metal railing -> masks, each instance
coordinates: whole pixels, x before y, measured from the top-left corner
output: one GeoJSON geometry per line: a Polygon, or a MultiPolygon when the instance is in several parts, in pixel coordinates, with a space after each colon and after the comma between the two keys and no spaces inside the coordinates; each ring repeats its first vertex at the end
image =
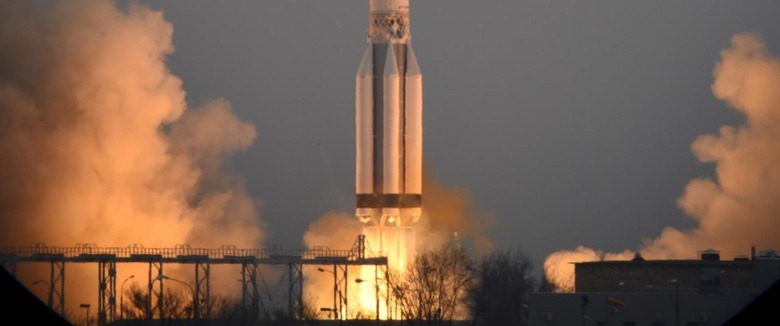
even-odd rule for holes
{"type": "MultiPolygon", "coordinates": [[[[350,250],[334,250],[323,247],[305,250],[301,249],[266,248],[260,249],[244,249],[231,245],[226,245],[219,248],[191,248],[186,245],[178,245],[173,248],[146,248],[137,244],[126,247],[99,247],[93,244],[78,244],[74,247],[49,247],[41,243],[37,243],[27,247],[10,247],[0,248],[0,259],[13,257],[18,258],[31,258],[43,256],[60,256],[67,259],[105,255],[117,258],[131,258],[141,256],[158,256],[165,259],[176,259],[188,256],[192,257],[199,256],[211,259],[226,259],[238,257],[253,257],[257,259],[270,259],[278,257],[299,257],[304,260],[309,260],[327,258],[333,258],[351,260],[358,260],[359,254],[350,250]]],[[[367,252],[365,258],[377,258],[386,257],[380,252],[367,252]]]]}

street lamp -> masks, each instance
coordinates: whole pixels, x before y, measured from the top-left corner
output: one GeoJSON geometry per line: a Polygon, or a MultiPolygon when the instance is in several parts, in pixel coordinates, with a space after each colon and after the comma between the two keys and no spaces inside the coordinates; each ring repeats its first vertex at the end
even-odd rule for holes
{"type": "Polygon", "coordinates": [[[48,300],[47,304],[50,309],[53,309],[52,305],[53,301],[53,292],[52,294],[50,283],[44,280],[37,280],[33,282],[32,281],[32,285],[43,284],[45,284],[48,290],[48,300]]]}
{"type": "Polygon", "coordinates": [[[323,268],[319,267],[316,269],[320,272],[327,272],[333,274],[334,278],[333,299],[333,308],[330,310],[334,313],[333,315],[333,319],[335,320],[339,318],[338,314],[337,303],[337,292],[340,296],[340,293],[338,287],[338,282],[336,273],[335,268],[335,264],[334,266],[334,271],[327,270],[323,268]]]}
{"type": "Polygon", "coordinates": [[[89,316],[89,312],[90,304],[82,303],[81,305],[80,303],[80,308],[86,308],[86,325],[89,326],[90,324],[89,316]]]}
{"type": "Polygon", "coordinates": [[[677,279],[672,279],[671,281],[675,286],[675,326],[679,326],[679,283],[677,279]]]}
{"type": "Polygon", "coordinates": [[[379,312],[380,314],[379,305],[379,289],[378,284],[375,283],[370,281],[359,278],[358,278],[354,281],[358,284],[365,282],[372,283],[375,287],[376,308],[376,320],[379,320],[379,312]]]}
{"type": "Polygon", "coordinates": [[[199,318],[199,306],[196,301],[195,294],[196,294],[194,289],[187,283],[177,279],[167,276],[168,275],[159,274],[157,278],[157,279],[162,281],[164,279],[174,281],[182,284],[186,286],[190,289],[192,298],[193,314],[196,320],[197,319],[199,318]]]}
{"type": "Polygon", "coordinates": [[[129,277],[124,280],[120,289],[121,294],[120,295],[120,319],[124,324],[124,306],[123,302],[124,290],[125,283],[130,279],[134,278],[134,275],[130,275],[129,277]]]}

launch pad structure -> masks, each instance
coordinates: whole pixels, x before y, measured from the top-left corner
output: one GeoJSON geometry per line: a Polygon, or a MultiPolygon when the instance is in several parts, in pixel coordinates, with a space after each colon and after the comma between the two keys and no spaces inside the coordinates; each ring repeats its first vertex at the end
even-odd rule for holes
{"type": "MultiPolygon", "coordinates": [[[[347,296],[348,266],[374,266],[376,270],[374,283],[379,284],[379,270],[386,281],[388,260],[381,252],[375,253],[368,250],[365,235],[359,235],[350,250],[334,250],[323,248],[304,250],[286,250],[281,248],[259,249],[241,249],[229,244],[216,249],[192,248],[186,245],[178,245],[173,248],[145,248],[139,245],[124,247],[98,247],[93,244],[79,244],[75,247],[48,247],[40,243],[28,247],[0,248],[0,264],[11,274],[16,276],[16,266],[20,263],[48,263],[50,267],[50,277],[48,281],[48,306],[60,315],[65,316],[65,263],[96,263],[98,268],[98,325],[107,325],[117,320],[116,287],[117,263],[148,263],[147,301],[144,313],[147,319],[152,320],[156,307],[160,319],[165,319],[163,304],[165,279],[180,282],[188,286],[192,292],[192,319],[209,318],[210,296],[210,265],[241,265],[242,299],[242,308],[254,318],[270,318],[277,303],[259,268],[262,265],[286,266],[288,272],[280,279],[279,284],[286,282],[286,302],[288,316],[303,316],[303,265],[333,266],[334,290],[347,296]],[[188,264],[194,266],[194,286],[169,277],[162,273],[164,264],[188,264]],[[153,297],[156,305],[152,307],[153,297]]],[[[334,309],[347,311],[346,300],[334,301],[334,309]]]]}
{"type": "Polygon", "coordinates": [[[212,265],[241,265],[242,306],[256,318],[264,314],[267,319],[274,308],[274,300],[258,266],[265,265],[286,266],[286,294],[287,314],[292,317],[303,315],[303,265],[332,266],[334,286],[333,310],[336,318],[346,316],[349,266],[374,266],[377,313],[379,319],[379,268],[387,283],[388,255],[393,262],[393,269],[402,272],[416,250],[414,227],[422,216],[423,96],[422,74],[412,47],[409,14],[409,0],[369,0],[368,32],[364,54],[355,77],[355,120],[356,132],[355,173],[356,217],[362,224],[365,235],[361,234],[350,250],[313,249],[309,250],[257,249],[240,249],[230,245],[214,249],[192,248],[183,244],[172,248],[146,248],[139,246],[120,248],[105,248],[90,244],[80,244],[75,247],[48,247],[42,244],[21,248],[0,248],[0,263],[14,276],[17,263],[48,263],[50,267],[48,301],[49,307],[63,315],[65,311],[65,263],[96,263],[98,267],[98,321],[101,326],[117,320],[116,281],[117,263],[148,263],[148,278],[145,317],[150,320],[154,317],[154,308],[158,309],[158,317],[164,320],[163,293],[165,280],[177,281],[190,287],[193,299],[192,314],[194,319],[209,318],[210,296],[210,269],[212,265]],[[194,286],[167,276],[162,271],[165,264],[188,264],[194,266],[194,286]],[[367,254],[366,235],[378,246],[379,255],[367,254]],[[152,307],[153,297],[158,304],[152,307]]]}

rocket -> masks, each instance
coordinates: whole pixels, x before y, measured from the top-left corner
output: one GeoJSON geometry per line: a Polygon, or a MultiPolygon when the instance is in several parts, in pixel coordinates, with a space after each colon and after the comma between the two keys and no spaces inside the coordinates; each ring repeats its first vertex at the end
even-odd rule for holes
{"type": "Polygon", "coordinates": [[[409,19],[409,0],[369,0],[369,21],[367,43],[356,77],[356,217],[367,227],[383,229],[390,227],[410,227],[421,218],[422,190],[422,108],[422,76],[412,48],[409,19]]]}

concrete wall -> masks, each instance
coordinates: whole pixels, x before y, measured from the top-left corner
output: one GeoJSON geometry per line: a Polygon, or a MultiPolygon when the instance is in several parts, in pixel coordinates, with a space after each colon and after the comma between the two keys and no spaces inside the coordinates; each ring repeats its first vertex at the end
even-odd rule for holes
{"type": "Polygon", "coordinates": [[[723,290],[728,291],[732,289],[755,289],[755,263],[748,261],[722,261],[710,262],[693,260],[683,261],[618,261],[579,263],[575,265],[575,282],[576,292],[644,292],[651,291],[655,288],[670,288],[678,286],[685,291],[719,293],[723,290]],[[676,280],[677,284],[671,281],[676,280]]]}
{"type": "Polygon", "coordinates": [[[556,325],[581,325],[585,326],[608,325],[632,326],[715,325],[719,325],[730,318],[750,303],[756,295],[745,293],[724,295],[681,293],[671,292],[665,293],[583,293],[561,294],[538,293],[529,295],[529,325],[551,326],[556,325]],[[618,300],[623,304],[607,304],[608,295],[618,300]],[[674,323],[677,316],[679,316],[679,324],[674,323]]]}

